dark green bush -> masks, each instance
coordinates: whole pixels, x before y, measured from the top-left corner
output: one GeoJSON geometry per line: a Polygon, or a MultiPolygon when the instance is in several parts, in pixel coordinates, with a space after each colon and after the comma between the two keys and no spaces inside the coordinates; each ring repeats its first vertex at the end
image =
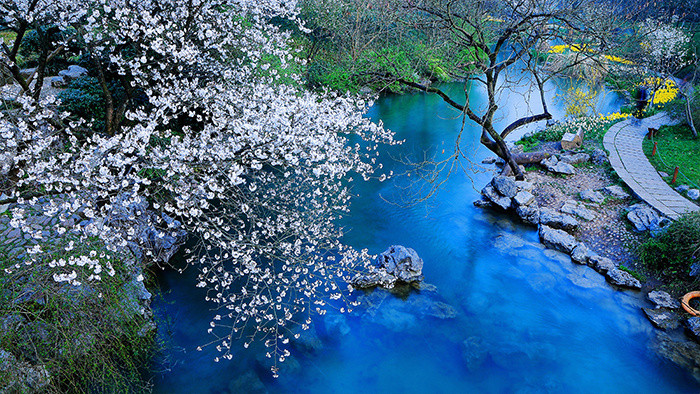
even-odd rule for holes
{"type": "Polygon", "coordinates": [[[672,276],[687,277],[690,271],[690,266],[695,262],[700,261],[700,212],[694,212],[683,216],[673,223],[663,234],[656,238],[651,238],[640,246],[640,257],[643,263],[649,268],[661,272],[665,275],[672,276]]]}
{"type": "MultiPolygon", "coordinates": [[[[60,109],[63,110],[92,122],[92,130],[98,132],[104,129],[105,125],[106,109],[106,102],[97,78],[87,76],[74,80],[67,89],[60,93],[58,97],[61,101],[60,109]]],[[[109,81],[109,89],[115,102],[115,107],[126,99],[125,91],[117,81],[109,81]]]]}

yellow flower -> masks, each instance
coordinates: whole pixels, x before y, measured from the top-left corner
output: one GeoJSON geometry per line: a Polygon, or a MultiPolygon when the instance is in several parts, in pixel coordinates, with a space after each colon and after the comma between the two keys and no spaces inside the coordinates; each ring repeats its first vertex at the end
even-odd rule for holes
{"type": "Polygon", "coordinates": [[[676,98],[678,92],[678,88],[676,84],[673,80],[669,79],[665,80],[659,77],[649,77],[644,80],[643,84],[648,86],[655,87],[659,87],[655,90],[654,99],[654,105],[661,105],[666,103],[676,98]]]}

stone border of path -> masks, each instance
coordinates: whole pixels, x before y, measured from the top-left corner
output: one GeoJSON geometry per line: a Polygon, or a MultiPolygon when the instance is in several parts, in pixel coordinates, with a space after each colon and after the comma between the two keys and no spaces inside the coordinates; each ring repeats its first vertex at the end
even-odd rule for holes
{"type": "Polygon", "coordinates": [[[666,113],[660,113],[651,117],[639,120],[630,117],[610,127],[603,139],[604,148],[609,152],[609,159],[613,168],[624,182],[628,185],[637,196],[656,209],[673,220],[677,219],[684,213],[695,211],[700,211],[699,207],[680,195],[665,182],[643,153],[642,143],[650,127],[658,129],[662,125],[675,124],[666,113]]]}

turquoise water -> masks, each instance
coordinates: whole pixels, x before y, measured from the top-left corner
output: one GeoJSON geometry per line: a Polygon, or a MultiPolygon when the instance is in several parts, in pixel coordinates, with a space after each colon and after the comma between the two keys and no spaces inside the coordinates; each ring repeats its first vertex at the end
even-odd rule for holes
{"type": "MultiPolygon", "coordinates": [[[[378,254],[394,243],[414,248],[424,260],[425,282],[435,286],[411,294],[404,300],[378,291],[364,297],[371,309],[361,308],[350,316],[330,314],[316,320],[312,330],[283,367],[280,379],[273,379],[257,359],[254,349],[239,349],[231,362],[213,363],[214,349],[196,352],[195,347],[211,340],[205,335],[211,315],[202,290],[194,287],[193,271],[182,275],[166,271],[159,278],[165,292],[154,304],[158,314],[169,321],[159,326],[159,336],[167,345],[154,378],[156,392],[169,393],[281,392],[318,393],[469,393],[552,392],[575,393],[651,393],[698,392],[700,387],[686,372],[657,357],[649,348],[655,332],[639,308],[647,304],[641,293],[614,291],[601,276],[588,268],[572,264],[567,256],[541,248],[535,229],[514,224],[508,217],[473,207],[472,202],[493,174],[479,164],[490,153],[478,144],[478,131],[472,127],[464,128],[461,147],[472,160],[463,162],[464,168],[452,173],[447,183],[427,202],[406,207],[386,202],[401,203],[424,185],[403,180],[356,183],[351,215],[342,224],[348,229],[345,242],[378,254]]],[[[381,120],[406,143],[388,150],[381,156],[386,169],[401,173],[407,166],[396,158],[420,158],[427,154],[448,155],[461,128],[461,120],[435,97],[418,94],[381,98],[367,115],[381,120]]],[[[521,94],[505,98],[511,105],[501,123],[523,110],[521,94]]],[[[614,109],[614,99],[600,105],[614,109]]]]}

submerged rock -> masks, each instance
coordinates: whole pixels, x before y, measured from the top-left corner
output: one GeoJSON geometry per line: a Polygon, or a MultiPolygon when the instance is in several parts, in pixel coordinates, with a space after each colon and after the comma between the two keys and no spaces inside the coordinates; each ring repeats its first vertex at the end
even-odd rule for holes
{"type": "Polygon", "coordinates": [[[487,347],[485,346],[482,338],[478,337],[470,337],[463,341],[462,354],[464,360],[467,367],[470,372],[473,372],[479,369],[486,359],[488,355],[487,347]]]}
{"type": "Polygon", "coordinates": [[[230,393],[264,394],[267,394],[268,392],[264,385],[256,373],[252,371],[249,371],[244,374],[233,380],[229,384],[228,389],[230,393]]]}
{"type": "Polygon", "coordinates": [[[685,369],[689,370],[695,379],[700,382],[700,345],[690,341],[676,340],[664,332],[658,331],[656,340],[653,345],[654,350],[660,355],[685,369]]]}

